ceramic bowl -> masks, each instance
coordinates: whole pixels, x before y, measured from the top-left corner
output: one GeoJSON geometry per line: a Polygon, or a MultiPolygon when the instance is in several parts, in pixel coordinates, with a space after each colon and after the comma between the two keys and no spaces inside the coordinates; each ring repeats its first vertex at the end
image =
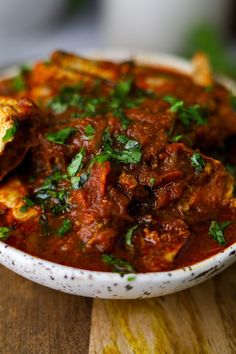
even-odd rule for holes
{"type": "MultiPolygon", "coordinates": [[[[193,265],[175,270],[166,272],[129,274],[122,276],[116,273],[89,271],[61,265],[32,256],[14,248],[0,241],[0,263],[6,267],[26,278],[42,285],[67,293],[84,296],[111,299],[131,299],[155,297],[173,293],[193,286],[209,279],[225,269],[233,263],[236,259],[236,242],[215,255],[193,265]]],[[[159,54],[138,54],[133,56],[139,63],[156,64],[160,66],[174,68],[182,72],[189,74],[191,71],[191,63],[176,57],[159,54]]],[[[95,53],[92,57],[117,60],[129,59],[131,56],[121,52],[113,52],[107,53],[95,53]]],[[[224,78],[217,79],[230,89],[235,90],[234,84],[231,80],[224,78]]],[[[1,75],[4,76],[14,74],[16,68],[10,68],[1,75]]]]}

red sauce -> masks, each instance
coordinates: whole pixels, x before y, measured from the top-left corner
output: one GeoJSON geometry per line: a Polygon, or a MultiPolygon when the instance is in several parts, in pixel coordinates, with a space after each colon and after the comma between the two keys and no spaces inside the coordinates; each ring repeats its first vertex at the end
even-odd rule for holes
{"type": "Polygon", "coordinates": [[[21,221],[15,217],[12,209],[2,205],[0,221],[2,226],[10,229],[6,243],[31,254],[65,265],[94,270],[128,272],[147,272],[168,270],[192,264],[219,252],[236,240],[235,225],[235,200],[233,196],[234,177],[223,166],[234,161],[227,150],[227,140],[231,145],[236,129],[236,115],[230,100],[230,93],[219,84],[215,83],[209,88],[195,84],[191,78],[168,69],[140,66],[132,62],[118,64],[102,62],[85,61],[75,56],[63,53],[54,53],[49,63],[39,63],[29,72],[23,74],[24,88],[16,92],[12,87],[13,80],[3,81],[0,85],[0,94],[12,97],[25,97],[34,101],[41,109],[44,128],[38,132],[37,146],[30,149],[26,157],[13,174],[13,178],[19,178],[27,196],[22,214],[34,210],[34,215],[21,221]],[[216,154],[222,159],[223,163],[215,159],[216,154]]]}

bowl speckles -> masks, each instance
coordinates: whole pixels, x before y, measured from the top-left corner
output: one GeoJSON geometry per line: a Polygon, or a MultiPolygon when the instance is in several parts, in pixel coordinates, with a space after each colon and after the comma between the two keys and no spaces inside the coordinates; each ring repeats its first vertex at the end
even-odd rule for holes
{"type": "MultiPolygon", "coordinates": [[[[173,293],[182,290],[200,283],[214,276],[228,267],[236,260],[236,242],[215,255],[191,266],[167,272],[162,272],[126,275],[122,276],[115,273],[88,271],[65,266],[46,261],[42,259],[29,255],[21,251],[7,245],[0,241],[0,264],[1,264],[24,277],[35,282],[54,289],[71,294],[92,297],[111,299],[132,299],[154,297],[173,293]]],[[[147,64],[156,64],[177,69],[188,74],[191,70],[191,66],[187,61],[174,57],[157,54],[154,55],[146,54],[132,56],[138,61],[147,64]]],[[[93,50],[93,57],[121,60],[131,58],[127,53],[116,52],[96,53],[93,50]]],[[[235,88],[234,84],[230,79],[221,78],[220,81],[234,92],[235,88]]],[[[16,73],[16,68],[11,68],[2,73],[4,77],[16,73]]]]}

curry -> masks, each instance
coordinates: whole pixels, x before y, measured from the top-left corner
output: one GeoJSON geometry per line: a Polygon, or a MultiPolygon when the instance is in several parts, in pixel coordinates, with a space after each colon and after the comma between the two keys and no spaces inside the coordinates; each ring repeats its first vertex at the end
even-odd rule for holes
{"type": "Polygon", "coordinates": [[[0,239],[10,245],[38,257],[62,264],[84,269],[125,273],[166,271],[193,264],[218,252],[236,241],[236,200],[234,196],[235,171],[236,98],[225,88],[214,80],[207,59],[199,53],[192,62],[192,75],[187,75],[173,69],[142,65],[132,61],[118,63],[85,59],[69,53],[55,52],[48,61],[36,63],[33,67],[23,67],[18,76],[0,81],[0,239]]]}

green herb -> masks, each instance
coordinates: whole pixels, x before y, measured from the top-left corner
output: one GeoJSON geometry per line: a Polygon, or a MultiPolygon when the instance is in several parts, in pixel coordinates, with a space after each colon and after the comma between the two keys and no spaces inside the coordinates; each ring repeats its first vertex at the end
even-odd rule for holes
{"type": "Polygon", "coordinates": [[[173,142],[178,142],[184,139],[186,137],[183,135],[176,135],[172,137],[171,140],[173,142]]]}
{"type": "Polygon", "coordinates": [[[0,240],[7,240],[9,236],[10,230],[8,227],[0,227],[0,240]]]}
{"type": "Polygon", "coordinates": [[[63,129],[54,133],[48,134],[46,139],[57,144],[65,144],[66,140],[71,136],[76,133],[77,130],[75,128],[70,127],[63,129]]]}
{"type": "Polygon", "coordinates": [[[122,259],[116,258],[115,256],[107,254],[103,254],[102,257],[102,261],[107,264],[111,266],[112,266],[114,272],[117,272],[121,274],[132,273],[136,272],[135,271],[133,266],[128,262],[122,259]]]}
{"type": "Polygon", "coordinates": [[[22,74],[20,74],[14,78],[12,82],[12,86],[14,91],[19,92],[25,89],[26,89],[26,84],[24,78],[22,74]]]}
{"type": "Polygon", "coordinates": [[[28,64],[23,64],[20,68],[20,74],[23,75],[30,73],[32,70],[32,66],[28,64]]]}
{"type": "Polygon", "coordinates": [[[125,80],[118,82],[118,83],[115,88],[114,93],[113,95],[117,97],[124,98],[128,96],[130,92],[132,87],[133,81],[132,79],[127,79],[129,80],[125,80]]]}
{"type": "Polygon", "coordinates": [[[170,108],[171,112],[175,113],[180,111],[184,106],[184,101],[178,99],[172,96],[168,95],[163,98],[164,100],[165,101],[169,103],[171,107],[170,108]]]}
{"type": "Polygon", "coordinates": [[[74,177],[79,171],[82,167],[83,159],[85,154],[85,150],[82,148],[79,153],[75,156],[70,164],[67,169],[68,173],[70,177],[74,177]]]}
{"type": "Polygon", "coordinates": [[[127,117],[123,109],[121,108],[117,108],[113,110],[113,113],[116,118],[119,118],[120,122],[121,120],[121,125],[123,129],[127,129],[131,122],[127,117]]]}
{"type": "Polygon", "coordinates": [[[211,221],[211,224],[209,230],[209,234],[218,244],[222,246],[225,245],[226,245],[226,241],[224,237],[224,231],[231,223],[230,221],[226,221],[222,223],[218,223],[217,221],[211,221]]]}
{"type": "Polygon", "coordinates": [[[198,105],[187,107],[184,106],[184,102],[172,96],[166,96],[162,99],[170,104],[170,109],[173,113],[177,113],[179,118],[185,127],[189,127],[191,123],[195,123],[198,125],[205,125],[207,122],[207,116],[208,114],[207,110],[202,107],[198,105]]]}
{"type": "Polygon", "coordinates": [[[201,156],[200,153],[196,152],[192,155],[191,159],[191,163],[193,167],[194,167],[197,173],[198,173],[202,172],[205,166],[205,162],[201,156]]]}
{"type": "Polygon", "coordinates": [[[69,202],[68,204],[69,197],[69,193],[65,190],[64,186],[60,187],[59,184],[62,181],[67,179],[67,175],[63,175],[59,172],[55,172],[52,176],[47,177],[43,184],[39,187],[35,189],[35,196],[34,194],[35,203],[41,206],[42,210],[47,210],[51,211],[55,215],[57,215],[64,212],[69,210],[69,202]]]}
{"type": "Polygon", "coordinates": [[[128,276],[127,279],[128,282],[131,282],[135,280],[136,278],[136,276],[128,276]]]}
{"type": "Polygon", "coordinates": [[[132,239],[134,232],[138,227],[140,225],[136,225],[132,227],[127,231],[127,233],[125,235],[125,241],[126,245],[131,246],[132,244],[132,239]]]}
{"type": "Polygon", "coordinates": [[[71,178],[72,189],[77,190],[81,188],[86,182],[89,178],[90,174],[88,173],[83,173],[79,176],[76,176],[71,178]]]}
{"type": "Polygon", "coordinates": [[[29,209],[35,205],[35,202],[30,199],[31,198],[25,197],[23,199],[25,203],[25,205],[23,205],[20,209],[21,213],[22,211],[23,213],[28,211],[28,209],[29,209]]]}
{"type": "Polygon", "coordinates": [[[78,107],[83,104],[84,101],[80,93],[80,91],[83,85],[83,84],[82,80],[79,84],[73,86],[67,87],[62,88],[58,96],[54,97],[53,99],[49,101],[48,105],[50,109],[54,111],[54,113],[59,114],[61,114],[71,107],[78,107]]]}
{"type": "Polygon", "coordinates": [[[85,133],[88,138],[92,138],[94,136],[95,130],[93,126],[89,124],[89,126],[88,124],[85,128],[85,133]]]}
{"type": "Polygon", "coordinates": [[[156,180],[157,179],[153,177],[151,178],[150,178],[149,182],[151,187],[153,187],[155,184],[156,180]]]}
{"type": "Polygon", "coordinates": [[[58,229],[58,234],[61,236],[63,236],[71,230],[72,226],[71,221],[68,219],[64,219],[63,222],[62,226],[58,229]]]}
{"type": "Polygon", "coordinates": [[[97,162],[101,163],[111,159],[114,160],[121,162],[125,164],[136,164],[140,162],[142,155],[140,148],[140,145],[138,141],[130,139],[127,137],[123,135],[119,135],[116,137],[117,141],[124,145],[125,146],[120,149],[114,149],[112,145],[112,140],[109,135],[107,131],[106,130],[106,135],[102,138],[104,138],[103,151],[93,159],[92,163],[96,161],[97,162]]]}
{"type": "Polygon", "coordinates": [[[230,97],[231,103],[231,105],[234,111],[236,112],[236,95],[235,97],[232,93],[231,95],[231,99],[230,97]]]}
{"type": "Polygon", "coordinates": [[[3,142],[8,142],[9,140],[13,140],[12,139],[15,135],[17,131],[18,127],[18,123],[15,121],[14,120],[12,127],[8,128],[3,138],[2,139],[3,142]]]}

